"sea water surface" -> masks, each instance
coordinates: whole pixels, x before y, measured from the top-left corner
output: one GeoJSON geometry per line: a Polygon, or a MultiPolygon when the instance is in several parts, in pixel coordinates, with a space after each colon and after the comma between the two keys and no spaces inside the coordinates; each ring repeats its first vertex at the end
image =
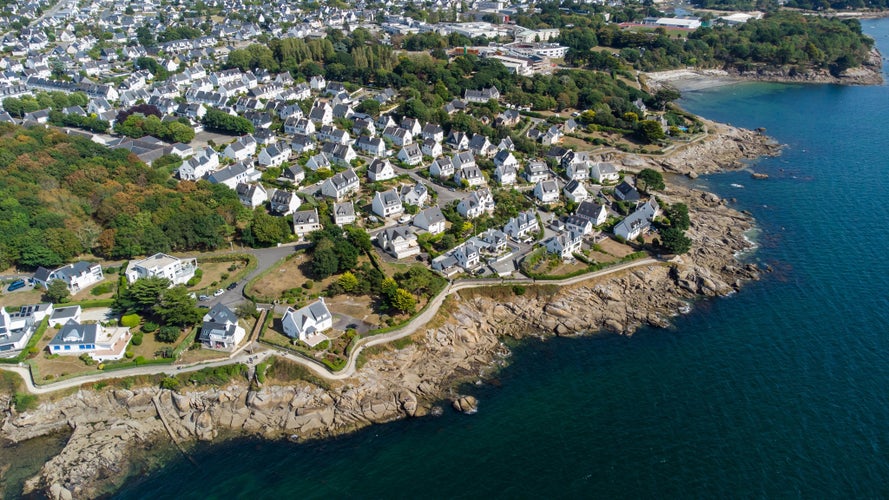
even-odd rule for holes
{"type": "MultiPolygon", "coordinates": [[[[677,319],[675,329],[643,329],[630,338],[611,335],[523,343],[495,382],[465,389],[480,398],[480,413],[468,417],[446,409],[445,415],[379,425],[342,438],[300,445],[244,439],[202,447],[194,454],[197,466],[183,458],[146,477],[133,480],[115,495],[120,498],[246,498],[304,497],[417,498],[423,497],[502,498],[578,497],[627,498],[674,497],[874,497],[889,494],[889,299],[887,295],[889,232],[889,88],[752,84],[743,84],[690,93],[681,102],[687,109],[712,119],[751,128],[761,127],[786,146],[781,157],[756,161],[752,168],[771,177],[757,182],[746,172],[712,175],[693,182],[735,201],[735,208],[752,212],[758,222],[760,248],[751,258],[774,270],[729,298],[698,302],[691,314],[677,319]]],[[[862,21],[885,53],[889,55],[889,20],[862,21]]]]}

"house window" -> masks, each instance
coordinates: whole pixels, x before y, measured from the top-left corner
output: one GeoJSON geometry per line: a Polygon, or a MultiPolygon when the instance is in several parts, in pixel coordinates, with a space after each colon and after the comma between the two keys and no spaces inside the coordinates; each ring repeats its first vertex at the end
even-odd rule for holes
{"type": "Polygon", "coordinates": [[[71,346],[69,345],[65,345],[63,349],[67,351],[71,349],[71,346]]]}

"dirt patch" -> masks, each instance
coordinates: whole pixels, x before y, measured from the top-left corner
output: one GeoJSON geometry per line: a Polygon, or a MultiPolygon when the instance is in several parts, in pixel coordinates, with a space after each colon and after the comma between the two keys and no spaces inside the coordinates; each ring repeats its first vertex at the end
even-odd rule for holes
{"type": "Polygon", "coordinates": [[[634,249],[628,245],[620,243],[610,238],[607,238],[598,243],[605,252],[618,258],[622,258],[634,252],[634,249]]]}
{"type": "Polygon", "coordinates": [[[199,268],[204,272],[200,282],[189,289],[194,291],[213,292],[217,289],[226,285],[245,267],[245,262],[241,260],[234,260],[230,261],[210,262],[199,262],[199,268]]]}

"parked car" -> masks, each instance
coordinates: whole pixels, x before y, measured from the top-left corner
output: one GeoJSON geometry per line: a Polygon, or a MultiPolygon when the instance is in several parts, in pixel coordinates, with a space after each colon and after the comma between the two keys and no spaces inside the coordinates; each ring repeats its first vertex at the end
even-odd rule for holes
{"type": "Polygon", "coordinates": [[[26,282],[25,281],[20,279],[10,284],[7,289],[8,292],[14,291],[22,288],[26,286],[26,282]]]}
{"type": "Polygon", "coordinates": [[[200,295],[198,298],[199,301],[204,301],[209,299],[210,297],[206,295],[200,295]]]}
{"type": "Polygon", "coordinates": [[[225,292],[224,290],[220,288],[215,292],[214,293],[214,297],[220,296],[221,295],[225,292]]]}
{"type": "Polygon", "coordinates": [[[233,282],[226,287],[226,290],[230,290],[228,291],[235,289],[238,285],[238,283],[237,282],[233,282]]]}

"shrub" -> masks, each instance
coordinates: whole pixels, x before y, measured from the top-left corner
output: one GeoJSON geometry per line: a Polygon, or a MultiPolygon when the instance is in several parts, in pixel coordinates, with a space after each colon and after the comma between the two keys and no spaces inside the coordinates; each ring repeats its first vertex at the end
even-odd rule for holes
{"type": "Polygon", "coordinates": [[[179,379],[172,377],[165,377],[160,384],[160,388],[175,391],[179,389],[180,383],[179,379]]]}
{"type": "Polygon", "coordinates": [[[174,326],[162,326],[159,330],[155,335],[155,337],[159,342],[172,343],[178,339],[180,332],[179,328],[174,326]]]}
{"type": "Polygon", "coordinates": [[[126,360],[127,359],[133,359],[134,357],[134,352],[131,350],[127,350],[125,353],[126,360]]]}
{"type": "Polygon", "coordinates": [[[314,281],[312,280],[307,280],[303,285],[304,288],[308,290],[311,290],[314,286],[314,281]]]}
{"type": "Polygon", "coordinates": [[[17,411],[26,411],[31,410],[36,408],[38,403],[37,397],[36,395],[21,393],[16,393],[13,398],[13,403],[17,411]]]}
{"type": "Polygon", "coordinates": [[[518,285],[514,285],[512,288],[513,293],[518,296],[524,295],[526,293],[526,289],[524,286],[518,285]]]}
{"type": "Polygon", "coordinates": [[[97,296],[105,294],[111,292],[113,289],[113,283],[107,282],[98,285],[92,288],[90,292],[92,296],[97,296]]]}
{"type": "Polygon", "coordinates": [[[120,319],[120,325],[126,327],[133,328],[139,325],[141,321],[141,317],[137,314],[131,314],[125,315],[120,319]]]}
{"type": "Polygon", "coordinates": [[[143,342],[143,333],[139,332],[135,334],[134,334],[130,343],[134,346],[138,346],[142,344],[143,342]]]}
{"type": "Polygon", "coordinates": [[[152,333],[156,331],[159,327],[160,326],[156,323],[148,321],[143,324],[141,330],[145,333],[152,333]]]}

